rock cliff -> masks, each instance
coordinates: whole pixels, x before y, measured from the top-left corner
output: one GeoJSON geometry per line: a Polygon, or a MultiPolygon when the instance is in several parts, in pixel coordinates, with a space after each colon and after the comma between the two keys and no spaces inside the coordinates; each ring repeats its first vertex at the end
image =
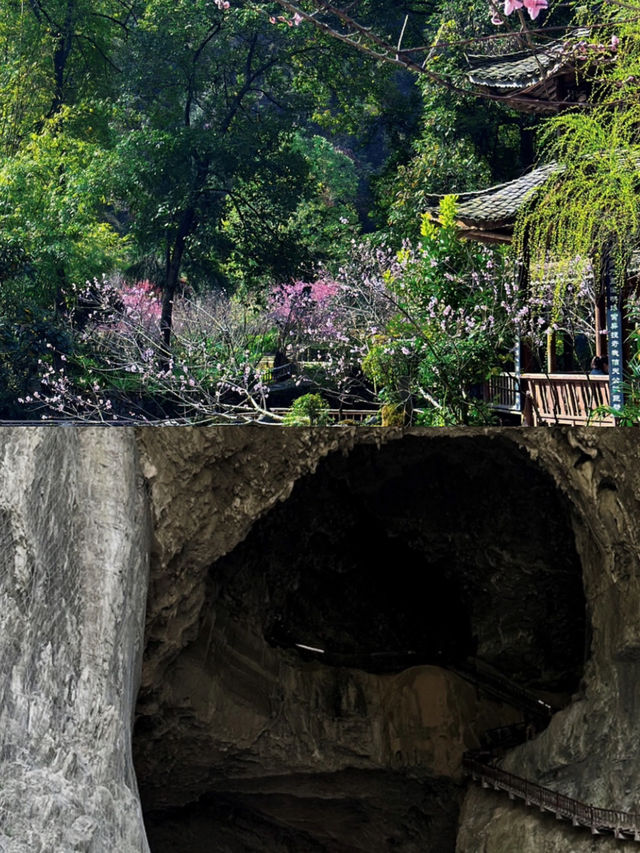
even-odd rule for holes
{"type": "MultiPolygon", "coordinates": [[[[521,807],[495,803],[483,790],[467,794],[458,828],[462,748],[476,744],[479,731],[507,720],[508,710],[482,700],[478,709],[467,708],[463,687],[447,674],[445,689],[436,689],[431,667],[444,655],[449,666],[466,653],[478,655],[530,688],[570,705],[557,714],[548,732],[510,757],[510,767],[552,787],[557,772],[562,791],[604,805],[631,806],[606,755],[634,748],[632,740],[619,743],[605,711],[620,702],[599,661],[621,658],[630,672],[635,649],[637,544],[633,518],[638,459],[632,434],[601,431],[419,431],[414,433],[302,431],[207,433],[175,446],[169,433],[148,432],[141,436],[154,510],[153,575],[172,580],[151,588],[147,647],[136,740],[136,760],[154,850],[178,849],[182,830],[189,826],[191,845],[204,834],[229,850],[452,850],[470,852],[514,849],[510,836],[526,850],[542,850],[538,823],[528,843],[514,825],[535,819],[521,807]],[[441,707],[457,707],[461,713],[433,717],[416,712],[423,682],[441,707]],[[586,769],[583,714],[586,709],[603,745],[586,769]],[[392,651],[420,655],[387,661],[379,653],[392,651]],[[418,802],[402,786],[417,784],[424,794],[418,802]],[[563,755],[564,779],[548,746],[563,755]],[[301,650],[300,645],[323,649],[325,655],[301,650]],[[393,716],[384,697],[395,696],[393,716]],[[597,693],[600,710],[587,705],[597,693]]],[[[552,820],[549,832],[567,850],[590,849],[591,839],[552,820]]]]}
{"type": "Polygon", "coordinates": [[[142,482],[137,469],[137,453],[132,432],[37,428],[0,430],[0,849],[5,853],[69,853],[73,851],[148,851],[131,757],[131,732],[142,652],[148,565],[149,515],[142,482]]]}

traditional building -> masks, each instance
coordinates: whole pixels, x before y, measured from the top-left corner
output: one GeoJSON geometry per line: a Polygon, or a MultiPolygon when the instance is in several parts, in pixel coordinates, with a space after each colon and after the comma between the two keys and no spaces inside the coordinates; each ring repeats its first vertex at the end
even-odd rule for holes
{"type": "Polygon", "coordinates": [[[584,46],[589,30],[575,30],[569,43],[566,39],[556,40],[517,52],[495,56],[468,55],[467,60],[470,67],[467,76],[469,80],[479,92],[507,100],[509,105],[518,111],[550,116],[569,106],[576,106],[587,102],[591,94],[591,85],[583,72],[587,60],[584,46]]]}
{"type": "MultiPolygon", "coordinates": [[[[608,415],[596,418],[593,413],[598,407],[623,405],[622,378],[625,359],[623,325],[620,303],[625,288],[615,286],[612,264],[606,264],[603,273],[596,283],[598,291],[594,321],[595,332],[594,355],[609,357],[609,375],[591,375],[588,365],[568,360],[559,373],[557,356],[558,342],[552,335],[547,348],[545,364],[537,363],[528,347],[519,344],[515,353],[513,370],[492,378],[486,385],[485,398],[498,411],[514,417],[520,416],[525,424],[615,425],[614,417],[608,415]]],[[[590,52],[583,47],[587,31],[576,31],[569,42],[562,40],[509,55],[484,57],[468,57],[470,68],[468,78],[477,90],[502,100],[514,109],[546,115],[587,102],[590,95],[590,85],[583,72],[590,52]]],[[[458,220],[461,233],[466,238],[488,243],[511,243],[518,213],[538,189],[553,175],[563,170],[560,165],[552,163],[537,168],[512,181],[479,191],[459,194],[458,220]]],[[[525,269],[523,275],[526,287],[529,271],[525,269]]]]}

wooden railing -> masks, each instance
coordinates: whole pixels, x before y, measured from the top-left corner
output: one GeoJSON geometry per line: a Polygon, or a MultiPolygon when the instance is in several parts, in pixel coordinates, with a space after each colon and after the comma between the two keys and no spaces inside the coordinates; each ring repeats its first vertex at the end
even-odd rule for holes
{"type": "Polygon", "coordinates": [[[526,805],[533,805],[539,807],[541,811],[553,812],[557,818],[570,820],[574,826],[579,826],[590,829],[593,835],[609,831],[618,839],[632,839],[640,842],[640,815],[611,809],[603,809],[588,805],[493,766],[481,762],[470,753],[463,758],[463,767],[474,780],[478,781],[485,787],[489,787],[506,792],[512,799],[517,797],[525,801],[526,805]]]}
{"type": "Polygon", "coordinates": [[[609,376],[563,373],[551,374],[523,373],[521,377],[521,390],[526,395],[525,420],[531,426],[555,424],[606,426],[615,426],[614,416],[608,415],[596,417],[592,414],[599,406],[609,406],[609,376]]]}
{"type": "Polygon", "coordinates": [[[536,720],[539,728],[546,726],[551,718],[553,711],[552,707],[538,697],[535,693],[520,686],[504,675],[483,665],[481,661],[470,658],[465,662],[449,668],[458,675],[501,701],[505,701],[521,711],[531,719],[536,720]]]}
{"type": "Polygon", "coordinates": [[[532,426],[558,424],[604,426],[615,426],[615,421],[612,415],[593,416],[594,409],[610,404],[609,377],[574,373],[523,373],[519,377],[515,374],[503,373],[489,378],[484,387],[484,398],[496,411],[516,413],[522,411],[524,424],[532,426]]]}
{"type": "Polygon", "coordinates": [[[499,411],[512,412],[521,412],[521,393],[519,380],[515,374],[504,373],[491,376],[486,382],[484,388],[484,400],[491,404],[492,408],[499,411]]]}
{"type": "MultiPolygon", "coordinates": [[[[338,409],[332,408],[327,412],[330,417],[332,422],[336,423],[346,421],[352,421],[355,423],[361,423],[372,420],[377,420],[378,414],[378,410],[366,409],[338,409]]],[[[271,411],[278,416],[283,416],[290,410],[286,408],[273,408],[271,411]]]]}

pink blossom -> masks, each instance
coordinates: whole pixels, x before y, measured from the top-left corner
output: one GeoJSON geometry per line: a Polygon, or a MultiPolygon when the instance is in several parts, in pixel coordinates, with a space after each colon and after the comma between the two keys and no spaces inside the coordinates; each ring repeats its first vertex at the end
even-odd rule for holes
{"type": "Polygon", "coordinates": [[[617,50],[619,43],[619,38],[615,35],[613,35],[611,39],[611,47],[613,51],[617,50]]]}
{"type": "Polygon", "coordinates": [[[547,0],[524,0],[524,5],[528,12],[531,19],[535,20],[540,12],[540,11],[548,9],[548,4],[547,0]]]}
{"type": "Polygon", "coordinates": [[[504,14],[508,16],[514,11],[522,8],[523,4],[523,0],[505,0],[504,7],[504,14]]]}
{"type": "Polygon", "coordinates": [[[159,292],[149,280],[138,281],[135,285],[123,285],[120,292],[126,315],[148,328],[153,328],[159,323],[161,312],[161,304],[159,292]]]}
{"type": "Polygon", "coordinates": [[[297,26],[304,20],[302,16],[298,13],[297,12],[294,14],[293,21],[294,25],[297,26]]]}

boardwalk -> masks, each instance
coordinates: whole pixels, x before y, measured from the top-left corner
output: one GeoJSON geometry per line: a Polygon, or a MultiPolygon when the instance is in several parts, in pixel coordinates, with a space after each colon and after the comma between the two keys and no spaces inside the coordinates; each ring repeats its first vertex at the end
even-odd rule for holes
{"type": "Polygon", "coordinates": [[[463,758],[463,767],[467,774],[485,787],[506,793],[511,800],[520,799],[528,806],[537,807],[540,811],[553,813],[557,819],[568,820],[573,826],[589,830],[593,835],[612,834],[616,839],[640,842],[640,814],[601,808],[582,802],[508,772],[495,765],[499,758],[508,750],[522,743],[533,734],[532,723],[538,732],[547,725],[553,712],[552,708],[529,691],[514,683],[504,675],[488,669],[479,661],[469,660],[457,670],[460,675],[475,682],[478,686],[523,712],[526,721],[486,731],[482,738],[484,748],[467,752],[463,758]]]}
{"type": "Polygon", "coordinates": [[[640,841],[640,815],[611,809],[604,809],[586,804],[531,782],[525,779],[488,764],[481,762],[471,752],[463,760],[464,770],[484,787],[507,793],[511,799],[517,798],[523,800],[527,806],[535,806],[541,810],[555,814],[556,818],[569,820],[574,826],[589,829],[592,834],[612,833],[616,839],[640,841]]]}

